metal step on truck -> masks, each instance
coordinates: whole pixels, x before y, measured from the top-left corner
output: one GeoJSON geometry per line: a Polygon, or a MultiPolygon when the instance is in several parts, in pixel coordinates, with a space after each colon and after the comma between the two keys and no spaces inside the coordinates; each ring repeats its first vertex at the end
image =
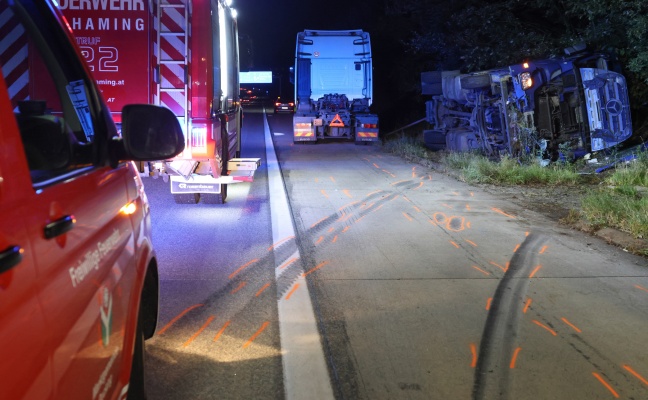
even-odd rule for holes
{"type": "Polygon", "coordinates": [[[121,108],[128,103],[147,103],[167,107],[176,115],[184,132],[185,150],[173,159],[139,164],[142,176],[161,177],[170,182],[170,189],[176,203],[207,203],[220,204],[226,201],[228,184],[252,181],[260,160],[240,158],[242,113],[239,95],[239,55],[236,13],[226,0],[201,1],[183,0],[133,0],[128,2],[104,1],[83,2],[61,1],[59,6],[73,30],[80,49],[89,65],[119,127],[121,120],[121,108]]]}
{"type": "Polygon", "coordinates": [[[327,31],[321,30],[306,30],[297,34],[295,60],[292,79],[295,89],[296,110],[293,117],[294,139],[295,143],[332,139],[347,139],[354,140],[356,144],[366,144],[379,141],[379,125],[378,116],[370,111],[373,90],[371,41],[369,33],[360,30],[327,31]]]}

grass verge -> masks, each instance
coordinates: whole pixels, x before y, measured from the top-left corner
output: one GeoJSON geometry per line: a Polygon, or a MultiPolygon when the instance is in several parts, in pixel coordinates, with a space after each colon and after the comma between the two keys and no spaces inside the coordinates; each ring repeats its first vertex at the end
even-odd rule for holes
{"type": "MultiPolygon", "coordinates": [[[[582,220],[596,228],[611,227],[630,234],[636,238],[648,238],[648,151],[641,151],[636,155],[636,159],[623,165],[619,165],[604,175],[595,175],[594,179],[602,184],[595,189],[582,194],[580,210],[571,210],[563,222],[573,225],[582,220]]],[[[409,159],[414,158],[431,159],[458,173],[463,181],[470,183],[483,183],[499,185],[539,186],[572,185],[576,186],[587,181],[591,184],[592,176],[579,173],[578,165],[557,163],[544,167],[537,163],[522,163],[516,159],[506,157],[498,162],[494,162],[479,154],[467,153],[430,152],[417,139],[405,137],[385,143],[385,150],[409,159]]],[[[648,257],[648,248],[638,251],[648,257]]]]}

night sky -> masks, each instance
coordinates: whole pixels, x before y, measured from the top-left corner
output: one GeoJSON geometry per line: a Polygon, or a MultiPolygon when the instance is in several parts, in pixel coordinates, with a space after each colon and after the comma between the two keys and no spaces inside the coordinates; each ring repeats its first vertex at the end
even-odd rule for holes
{"type": "MultiPolygon", "coordinates": [[[[238,14],[239,43],[241,55],[240,71],[256,71],[271,70],[276,74],[288,76],[288,68],[294,64],[294,58],[295,44],[297,33],[306,29],[336,30],[357,29],[369,30],[367,22],[367,10],[361,7],[361,2],[334,0],[328,0],[324,2],[315,2],[311,0],[233,0],[232,7],[236,9],[238,14]]],[[[284,82],[283,87],[287,87],[284,82]]]]}

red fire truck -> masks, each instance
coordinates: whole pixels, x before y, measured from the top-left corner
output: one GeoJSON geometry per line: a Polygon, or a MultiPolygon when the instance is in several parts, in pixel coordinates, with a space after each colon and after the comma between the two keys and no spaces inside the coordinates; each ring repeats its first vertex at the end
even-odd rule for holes
{"type": "Polygon", "coordinates": [[[185,151],[175,158],[141,165],[141,171],[144,175],[169,179],[174,200],[179,203],[224,203],[227,193],[227,184],[251,180],[259,161],[255,159],[239,159],[242,112],[239,99],[239,71],[237,25],[234,10],[229,6],[230,0],[152,0],[96,1],[58,0],[59,5],[69,24],[117,123],[122,119],[119,111],[126,103],[146,103],[164,106],[172,110],[180,122],[185,134],[185,151]]]}

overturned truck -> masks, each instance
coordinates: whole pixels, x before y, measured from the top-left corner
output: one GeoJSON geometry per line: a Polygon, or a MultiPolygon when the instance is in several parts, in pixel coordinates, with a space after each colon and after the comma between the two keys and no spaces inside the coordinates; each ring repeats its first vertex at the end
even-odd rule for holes
{"type": "Polygon", "coordinates": [[[574,159],[591,152],[607,149],[624,141],[632,136],[632,129],[626,80],[622,74],[610,68],[611,64],[605,55],[579,52],[575,54],[567,52],[567,57],[530,61],[506,67],[466,74],[455,71],[422,72],[422,94],[433,96],[426,104],[426,118],[433,128],[424,132],[425,146],[433,150],[445,149],[458,152],[479,151],[490,157],[531,155],[546,160],[554,161],[559,158],[574,159]]]}

